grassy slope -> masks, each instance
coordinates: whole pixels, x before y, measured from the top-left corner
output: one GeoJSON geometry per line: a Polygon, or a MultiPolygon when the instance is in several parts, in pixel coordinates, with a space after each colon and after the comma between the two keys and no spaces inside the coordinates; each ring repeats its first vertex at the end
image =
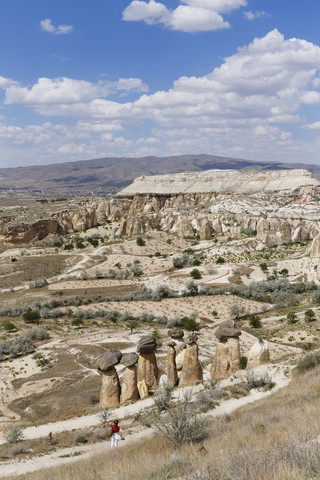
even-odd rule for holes
{"type": "Polygon", "coordinates": [[[69,480],[77,478],[84,480],[99,480],[113,478],[120,480],[160,480],[177,478],[206,480],[308,480],[318,477],[320,469],[320,445],[316,440],[320,431],[320,369],[317,368],[295,378],[288,387],[266,399],[245,407],[236,412],[230,417],[216,419],[210,423],[208,437],[204,443],[206,452],[199,451],[199,445],[187,446],[173,456],[173,450],[167,442],[157,437],[126,446],[116,452],[108,452],[90,459],[65,466],[17,477],[26,480],[69,480]]]}

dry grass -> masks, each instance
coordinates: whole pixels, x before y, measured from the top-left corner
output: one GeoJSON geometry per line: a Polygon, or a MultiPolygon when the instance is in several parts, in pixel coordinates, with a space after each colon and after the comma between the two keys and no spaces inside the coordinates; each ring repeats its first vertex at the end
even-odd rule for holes
{"type": "Polygon", "coordinates": [[[26,480],[71,480],[78,478],[85,480],[105,480],[109,478],[120,480],[162,480],[175,478],[201,480],[305,480],[319,478],[320,462],[320,445],[316,440],[320,431],[319,409],[320,405],[320,369],[314,369],[306,374],[295,378],[287,388],[266,399],[241,409],[230,417],[219,417],[209,422],[208,438],[204,443],[204,450],[197,445],[188,445],[175,454],[167,441],[156,437],[148,438],[148,440],[126,446],[116,452],[108,452],[74,464],[17,477],[26,480]]]}

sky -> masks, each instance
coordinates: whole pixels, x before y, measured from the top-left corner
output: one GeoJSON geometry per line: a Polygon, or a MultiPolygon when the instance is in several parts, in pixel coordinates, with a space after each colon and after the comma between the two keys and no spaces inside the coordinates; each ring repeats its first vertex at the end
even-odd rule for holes
{"type": "Polygon", "coordinates": [[[253,160],[320,163],[320,1],[310,0],[157,0],[0,0],[0,167],[36,165],[106,157],[131,157],[175,155],[204,153],[253,160]]]}

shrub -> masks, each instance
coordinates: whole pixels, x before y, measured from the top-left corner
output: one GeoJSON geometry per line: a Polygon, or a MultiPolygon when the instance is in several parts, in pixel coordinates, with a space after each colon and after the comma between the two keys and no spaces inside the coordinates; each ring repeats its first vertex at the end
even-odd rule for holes
{"type": "Polygon", "coordinates": [[[94,395],[94,394],[90,396],[89,399],[91,404],[93,405],[99,403],[100,400],[99,399],[97,396],[98,395],[94,395]]]}
{"type": "Polygon", "coordinates": [[[140,266],[136,265],[134,265],[131,269],[132,274],[137,277],[143,275],[143,271],[140,266]]]}
{"type": "Polygon", "coordinates": [[[199,326],[197,322],[193,319],[188,317],[183,317],[182,320],[182,324],[185,330],[190,331],[197,331],[199,330],[199,326]]]}
{"type": "Polygon", "coordinates": [[[308,322],[312,322],[316,320],[316,315],[314,311],[315,310],[309,309],[305,311],[305,321],[308,322]]]}
{"type": "Polygon", "coordinates": [[[27,332],[26,336],[32,340],[40,340],[38,341],[46,340],[50,338],[50,335],[46,328],[40,327],[35,327],[33,328],[27,332]]]}
{"type": "Polygon", "coordinates": [[[28,311],[23,314],[23,316],[22,316],[24,321],[29,324],[39,324],[40,322],[40,314],[38,311],[34,310],[35,311],[28,311]]]}
{"type": "Polygon", "coordinates": [[[78,444],[84,444],[88,443],[88,439],[84,436],[80,435],[77,438],[76,436],[75,443],[78,444]]]}
{"type": "Polygon", "coordinates": [[[256,236],[257,234],[257,230],[254,229],[250,227],[246,227],[248,228],[241,228],[241,233],[242,233],[248,236],[256,236]]]}
{"type": "Polygon", "coordinates": [[[247,379],[248,385],[250,389],[255,388],[264,388],[264,390],[271,390],[275,385],[275,381],[274,383],[268,374],[266,374],[259,376],[253,371],[248,371],[246,375],[247,379]]]}
{"type": "Polygon", "coordinates": [[[99,243],[98,239],[93,238],[89,238],[87,239],[90,244],[94,247],[96,247],[94,248],[98,247],[99,243]]]}
{"type": "Polygon", "coordinates": [[[244,306],[240,306],[237,304],[233,304],[229,309],[229,313],[233,318],[238,319],[239,317],[245,313],[245,308],[244,306]]]}
{"type": "Polygon", "coordinates": [[[143,238],[139,236],[138,238],[137,236],[136,243],[139,247],[140,246],[145,246],[145,242],[143,238]]]}
{"type": "Polygon", "coordinates": [[[14,323],[10,321],[4,321],[3,325],[4,329],[4,330],[9,331],[17,330],[16,329],[16,327],[14,323]]]}
{"type": "Polygon", "coordinates": [[[294,324],[298,322],[298,319],[296,313],[292,312],[289,312],[287,315],[288,323],[290,324],[294,324]]]}
{"type": "Polygon", "coordinates": [[[158,410],[153,413],[152,427],[163,437],[168,439],[172,443],[175,448],[180,448],[185,443],[190,443],[202,441],[205,435],[205,427],[204,423],[195,412],[194,406],[191,400],[191,392],[186,392],[183,397],[183,399],[175,404],[170,403],[170,405],[165,408],[166,415],[160,414],[158,410]]]}
{"type": "Polygon", "coordinates": [[[200,273],[199,269],[194,269],[190,272],[190,276],[194,279],[200,279],[202,278],[201,271],[200,273]]]}
{"type": "Polygon", "coordinates": [[[320,290],[317,290],[313,291],[311,298],[312,298],[312,302],[316,304],[320,304],[320,290]]]}
{"type": "Polygon", "coordinates": [[[252,328],[261,328],[262,324],[259,316],[252,314],[249,319],[249,323],[252,328]]]}
{"type": "Polygon", "coordinates": [[[39,288],[41,288],[49,284],[45,278],[40,278],[35,280],[30,284],[30,289],[39,288]]]}
{"type": "Polygon", "coordinates": [[[248,361],[248,358],[245,356],[241,356],[240,359],[240,365],[242,369],[246,369],[248,361]]]}
{"type": "Polygon", "coordinates": [[[64,246],[64,250],[69,251],[74,249],[74,247],[73,243],[69,243],[64,246]]]}
{"type": "Polygon", "coordinates": [[[109,417],[109,413],[107,408],[104,407],[103,406],[98,414],[98,417],[102,424],[104,425],[106,424],[109,417]]]}
{"type": "Polygon", "coordinates": [[[297,367],[296,367],[299,373],[303,373],[306,371],[314,368],[320,364],[320,355],[319,353],[315,353],[307,356],[302,359],[298,362],[297,367]]]}
{"type": "Polygon", "coordinates": [[[25,439],[24,433],[23,432],[25,428],[22,424],[18,423],[10,427],[6,433],[5,438],[7,442],[12,444],[15,443],[22,441],[25,439]]]}
{"type": "Polygon", "coordinates": [[[157,348],[159,348],[161,347],[163,343],[161,337],[161,336],[158,329],[156,328],[155,328],[152,333],[152,337],[154,338],[156,342],[157,348]]]}
{"type": "Polygon", "coordinates": [[[225,263],[225,259],[223,257],[219,256],[216,262],[218,264],[224,264],[225,263]]]}
{"type": "Polygon", "coordinates": [[[168,383],[164,383],[155,393],[153,397],[153,399],[154,403],[157,408],[158,412],[164,411],[168,409],[171,405],[172,398],[173,386],[172,385],[168,383]]]}
{"type": "Polygon", "coordinates": [[[83,325],[83,319],[79,318],[74,318],[72,321],[72,326],[78,327],[78,328],[83,325]]]}
{"type": "Polygon", "coordinates": [[[185,284],[186,289],[185,294],[188,296],[194,296],[198,295],[199,291],[197,284],[193,281],[191,280],[185,284]]]}
{"type": "Polygon", "coordinates": [[[260,267],[263,272],[266,272],[268,270],[268,266],[267,263],[262,263],[261,262],[260,267]]]}

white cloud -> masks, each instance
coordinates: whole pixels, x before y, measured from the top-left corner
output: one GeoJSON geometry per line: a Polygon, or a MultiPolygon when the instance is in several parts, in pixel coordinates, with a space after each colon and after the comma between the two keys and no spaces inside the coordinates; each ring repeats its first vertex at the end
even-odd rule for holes
{"type": "Polygon", "coordinates": [[[176,80],[171,89],[150,94],[143,93],[134,101],[112,101],[106,96],[119,92],[142,91],[146,88],[141,80],[132,78],[115,81],[94,83],[66,78],[54,79],[39,79],[37,83],[29,88],[10,82],[5,91],[6,104],[26,105],[44,116],[55,115],[79,118],[75,126],[61,124],[29,128],[7,127],[0,130],[0,142],[7,142],[3,150],[26,144],[35,155],[55,157],[59,148],[59,159],[94,158],[107,155],[172,154],[200,152],[249,158],[298,159],[302,151],[304,160],[312,161],[312,155],[318,155],[320,139],[311,146],[296,139],[293,133],[296,129],[314,130],[315,135],[319,129],[319,122],[308,122],[308,106],[312,104],[313,110],[320,105],[320,86],[318,82],[320,67],[320,47],[310,42],[293,38],[286,40],[276,29],[263,37],[254,39],[250,44],[240,48],[232,55],[224,59],[219,67],[201,77],[182,77],[176,80]]]}
{"type": "Polygon", "coordinates": [[[250,11],[246,11],[242,13],[246,19],[250,21],[262,18],[269,18],[270,16],[267,12],[263,11],[256,11],[254,12],[250,11]]]}
{"type": "Polygon", "coordinates": [[[137,0],[133,0],[123,12],[123,20],[128,21],[143,21],[148,24],[154,24],[158,23],[163,24],[169,28],[180,31],[187,32],[209,31],[221,29],[229,28],[230,24],[224,20],[220,14],[229,12],[239,8],[247,4],[247,0],[181,0],[180,4],[176,9],[170,10],[163,4],[159,3],[154,0],[149,0],[149,2],[137,0]]]}
{"type": "MultiPolygon", "coordinates": [[[[92,83],[87,81],[72,79],[64,77],[54,79],[44,78],[39,78],[37,83],[30,88],[15,84],[10,85],[6,88],[5,99],[5,104],[16,104],[33,106],[38,108],[44,105],[51,105],[55,106],[62,105],[63,110],[66,105],[78,104],[76,105],[86,104],[99,98],[103,98],[118,91],[131,91],[144,92],[148,91],[147,85],[137,78],[122,78],[115,82],[101,81],[97,83],[92,83]]],[[[0,79],[0,88],[1,86],[1,77],[0,79]]]]}
{"type": "Polygon", "coordinates": [[[62,24],[57,26],[53,25],[52,20],[49,18],[40,21],[40,25],[42,30],[48,33],[51,33],[56,35],[67,34],[71,33],[73,30],[73,26],[71,25],[66,25],[62,24]]]}

